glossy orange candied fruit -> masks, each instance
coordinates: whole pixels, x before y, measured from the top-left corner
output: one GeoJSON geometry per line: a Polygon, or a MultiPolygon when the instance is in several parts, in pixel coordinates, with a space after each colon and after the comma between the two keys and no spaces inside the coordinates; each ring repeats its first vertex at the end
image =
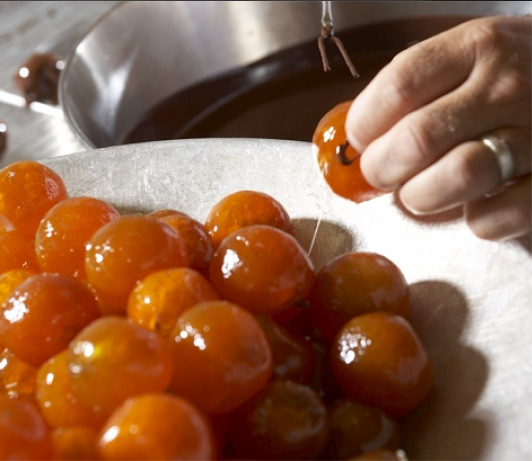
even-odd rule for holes
{"type": "Polygon", "coordinates": [[[64,200],[53,206],[44,216],[37,229],[35,239],[35,246],[37,258],[40,269],[44,272],[53,272],[81,279],[85,278],[85,247],[92,235],[101,227],[107,223],[119,217],[118,211],[108,203],[91,197],[77,197],[64,200]]]}
{"type": "Polygon", "coordinates": [[[36,385],[37,368],[34,367],[22,361],[7,348],[0,353],[0,394],[7,394],[10,398],[25,397],[31,400],[34,396],[36,385]]]}
{"type": "Polygon", "coordinates": [[[351,145],[346,146],[347,140],[345,129],[345,120],[352,101],[347,101],[337,105],[324,115],[317,125],[312,138],[312,142],[317,152],[318,165],[327,183],[336,194],[355,202],[363,202],[379,196],[385,192],[376,189],[367,182],[360,169],[360,155],[351,145]],[[344,146],[344,157],[352,163],[345,164],[340,161],[339,155],[344,146]]]}
{"type": "Polygon", "coordinates": [[[272,314],[290,308],[293,303],[306,299],[312,288],[315,278],[313,264],[305,251],[293,236],[279,229],[265,225],[254,225],[239,229],[225,238],[216,251],[210,264],[209,277],[214,287],[222,297],[238,304],[253,312],[272,314]]]}
{"type": "Polygon", "coordinates": [[[0,233],[9,231],[14,230],[14,227],[10,220],[6,217],[4,215],[0,214],[0,233]]]}
{"type": "Polygon", "coordinates": [[[261,314],[255,316],[266,336],[272,352],[273,364],[273,377],[277,379],[286,379],[305,384],[310,383],[315,371],[315,356],[311,344],[303,338],[297,336],[276,322],[271,316],[261,314]]]}
{"type": "Polygon", "coordinates": [[[138,283],[129,296],[127,311],[127,315],[134,323],[154,331],[163,337],[168,337],[173,329],[180,314],[192,306],[201,302],[218,300],[219,296],[208,280],[195,270],[190,268],[177,268],[153,272],[138,283]]]}
{"type": "Polygon", "coordinates": [[[151,393],[130,398],[114,411],[100,432],[99,445],[102,458],[111,460],[120,459],[188,460],[196,460],[201,461],[215,458],[215,443],[209,422],[202,412],[188,401],[178,396],[160,393],[151,393]]]}
{"type": "Polygon", "coordinates": [[[331,368],[334,376],[345,395],[360,402],[380,408],[393,417],[400,418],[417,408],[426,398],[432,387],[433,371],[427,354],[418,336],[408,321],[403,317],[387,312],[374,312],[352,318],[339,332],[330,348],[331,368]]]}
{"type": "Polygon", "coordinates": [[[252,225],[261,224],[267,225],[278,228],[286,232],[290,232],[292,227],[291,219],[284,207],[275,199],[269,195],[261,192],[245,190],[235,192],[224,197],[212,207],[205,223],[205,227],[211,238],[215,249],[220,244],[223,239],[233,232],[241,228],[252,225]]]}
{"type": "Polygon", "coordinates": [[[171,380],[173,365],[169,347],[166,342],[155,333],[132,323],[125,318],[116,316],[105,316],[93,322],[72,339],[68,347],[68,365],[72,389],[81,402],[96,412],[108,415],[128,398],[145,392],[157,392],[166,390],[171,380]]]}
{"type": "Polygon", "coordinates": [[[98,428],[103,424],[106,415],[96,412],[79,400],[71,384],[67,349],[51,358],[38,369],[37,382],[35,395],[42,415],[48,424],[52,427],[86,426],[98,428]]]}
{"type": "Polygon", "coordinates": [[[0,233],[0,273],[15,269],[25,269],[35,271],[40,271],[36,257],[33,238],[18,230],[7,231],[0,233]]]}
{"type": "Polygon", "coordinates": [[[111,221],[96,231],[87,244],[85,259],[85,268],[88,281],[99,297],[101,302],[115,307],[119,311],[125,312],[129,295],[136,283],[154,271],[163,269],[188,266],[189,262],[188,250],[185,243],[173,228],[159,220],[141,215],[128,215],[111,221]]]}
{"type": "MultiPolygon", "coordinates": [[[[432,366],[421,342],[406,319],[409,309],[409,287],[399,268],[382,255],[366,252],[351,252],[332,259],[316,275],[312,261],[291,232],[291,221],[285,209],[271,196],[255,191],[238,191],[214,205],[205,226],[188,215],[170,208],[143,215],[120,216],[111,205],[92,197],[68,198],[53,173],[45,182],[54,194],[45,199],[38,194],[41,168],[28,163],[25,186],[36,202],[29,204],[15,195],[9,180],[20,181],[20,164],[0,179],[0,206],[0,459],[357,459],[396,459],[399,419],[420,406],[429,395],[432,384],[432,366]],[[31,234],[20,214],[35,205],[40,215],[31,234]]],[[[348,184],[358,199],[367,199],[379,191],[361,191],[351,175],[348,184]]]]}
{"type": "Polygon", "coordinates": [[[231,416],[231,427],[229,436],[233,449],[240,458],[247,459],[262,459],[266,460],[279,459],[318,459],[328,438],[328,419],[326,406],[316,392],[306,385],[296,383],[289,380],[279,380],[273,382],[259,394],[234,412],[231,416]]]}
{"type": "Polygon", "coordinates": [[[37,272],[32,270],[24,269],[13,269],[0,273],[0,305],[4,303],[9,297],[12,292],[18,285],[31,276],[37,274],[37,272]]]}
{"type": "Polygon", "coordinates": [[[203,225],[198,221],[181,213],[160,217],[158,219],[174,228],[185,242],[187,247],[190,258],[190,267],[199,271],[203,274],[207,274],[208,266],[213,255],[213,245],[211,239],[203,225]]]}
{"type": "Polygon", "coordinates": [[[314,323],[324,336],[329,339],[333,339],[342,326],[354,316],[376,311],[386,311],[407,317],[409,312],[410,300],[410,293],[409,286],[402,272],[392,261],[382,255],[376,253],[359,251],[345,253],[335,258],[325,265],[317,275],[315,284],[309,298],[310,304],[310,312],[314,323]]]}
{"type": "Polygon", "coordinates": [[[174,375],[171,385],[172,391],[190,401],[208,414],[221,414],[233,410],[264,388],[272,375],[272,353],[267,339],[261,327],[252,314],[235,304],[225,301],[213,301],[200,303],[185,311],[178,319],[171,336],[174,367],[174,375]]]}
{"type": "Polygon", "coordinates": [[[95,299],[91,291],[82,283],[74,279],[56,274],[36,274],[28,278],[18,286],[0,308],[0,336],[2,344],[23,361],[34,366],[39,366],[47,360],[67,347],[72,338],[87,325],[100,316],[99,310],[95,299]]]}
{"type": "Polygon", "coordinates": [[[399,447],[400,439],[399,424],[378,408],[362,404],[348,398],[342,398],[329,405],[329,438],[322,458],[331,460],[348,459],[366,453],[382,449],[395,450],[399,447]]]}
{"type": "Polygon", "coordinates": [[[69,461],[94,461],[100,459],[98,447],[98,431],[92,427],[78,426],[71,426],[67,427],[58,427],[52,431],[52,440],[54,452],[54,457],[56,460],[69,461]]]}
{"type": "Polygon", "coordinates": [[[52,442],[50,432],[39,412],[35,406],[29,401],[15,398],[10,398],[4,395],[0,395],[0,459],[5,460],[49,460],[53,459],[53,453],[52,442]]]}
{"type": "Polygon", "coordinates": [[[38,225],[40,221],[51,207],[62,200],[68,198],[68,193],[61,177],[54,171],[45,165],[32,161],[19,161],[11,164],[0,170],[0,214],[5,215],[16,229],[33,238],[38,225]]]}

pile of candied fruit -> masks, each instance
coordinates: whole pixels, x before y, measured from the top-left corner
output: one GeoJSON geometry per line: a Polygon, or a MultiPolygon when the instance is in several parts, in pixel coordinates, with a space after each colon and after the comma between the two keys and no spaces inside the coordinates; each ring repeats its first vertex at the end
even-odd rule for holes
{"type": "Polygon", "coordinates": [[[197,460],[220,459],[401,459],[400,419],[418,407],[426,398],[432,386],[432,368],[423,346],[409,322],[409,287],[398,266],[381,254],[354,251],[334,258],[318,272],[292,233],[291,217],[274,197],[255,191],[236,191],[214,204],[204,223],[178,210],[162,209],[146,214],[121,215],[111,204],[93,197],[70,197],[61,178],[52,169],[37,162],[25,161],[11,164],[0,171],[0,459],[170,459],[197,460]]]}

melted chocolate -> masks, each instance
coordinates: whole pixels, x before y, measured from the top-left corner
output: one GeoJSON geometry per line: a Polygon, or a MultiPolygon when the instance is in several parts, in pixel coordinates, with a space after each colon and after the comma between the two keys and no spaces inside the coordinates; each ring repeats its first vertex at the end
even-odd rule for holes
{"type": "Polygon", "coordinates": [[[58,84],[61,71],[63,67],[63,62],[59,56],[51,53],[36,53],[29,57],[19,68],[15,77],[15,83],[25,98],[27,106],[35,101],[46,103],[58,104],[58,84]]]}
{"type": "Polygon", "coordinates": [[[0,156],[4,153],[7,148],[8,140],[8,136],[7,125],[0,118],[0,156]]]}
{"type": "Polygon", "coordinates": [[[366,26],[344,31],[339,34],[361,77],[354,80],[337,49],[328,43],[327,52],[332,71],[324,74],[316,40],[283,50],[257,62],[186,88],[148,110],[134,129],[122,140],[123,144],[148,141],[188,138],[217,137],[252,137],[309,141],[321,117],[337,103],[353,99],[395,54],[413,44],[471,18],[452,16],[454,17],[419,18],[366,26]]]}

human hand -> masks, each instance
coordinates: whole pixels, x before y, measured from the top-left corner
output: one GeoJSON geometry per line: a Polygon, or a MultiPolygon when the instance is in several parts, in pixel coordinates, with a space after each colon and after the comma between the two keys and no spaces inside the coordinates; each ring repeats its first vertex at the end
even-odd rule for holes
{"type": "Polygon", "coordinates": [[[397,190],[404,205],[415,214],[431,214],[464,205],[467,223],[478,237],[495,240],[517,237],[529,233],[532,227],[531,210],[531,124],[532,106],[531,101],[532,17],[509,17],[497,16],[472,20],[411,47],[397,55],[354,100],[346,119],[346,132],[350,144],[362,153],[361,169],[368,182],[379,189],[397,190]],[[505,156],[500,160],[479,138],[490,135],[504,141],[511,151],[511,157],[505,156]]]}

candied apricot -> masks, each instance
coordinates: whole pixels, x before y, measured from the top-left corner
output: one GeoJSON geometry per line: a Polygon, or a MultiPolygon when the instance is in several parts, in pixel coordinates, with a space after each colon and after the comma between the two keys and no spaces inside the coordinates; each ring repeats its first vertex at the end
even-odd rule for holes
{"type": "Polygon", "coordinates": [[[379,254],[367,252],[351,252],[340,255],[323,267],[317,275],[315,284],[309,298],[310,304],[310,311],[314,324],[326,338],[333,339],[342,326],[354,316],[376,311],[388,311],[406,317],[409,311],[410,297],[409,287],[404,276],[397,266],[387,258],[379,254]]]}
{"type": "Polygon", "coordinates": [[[5,392],[10,398],[23,397],[33,397],[35,391],[37,370],[36,368],[22,361],[6,348],[0,355],[0,394],[5,392]]]}
{"type": "Polygon", "coordinates": [[[187,246],[190,258],[190,267],[199,271],[203,274],[207,273],[208,266],[213,254],[213,245],[210,237],[202,224],[196,220],[183,214],[175,214],[159,218],[162,221],[174,228],[184,240],[187,246]]]}
{"type": "Polygon", "coordinates": [[[25,269],[12,269],[0,274],[0,305],[4,303],[8,299],[10,295],[18,285],[28,278],[32,276],[37,274],[37,272],[31,270],[25,269]]]}
{"type": "Polygon", "coordinates": [[[139,215],[123,216],[108,223],[95,232],[87,245],[85,266],[88,282],[98,295],[102,303],[112,306],[118,311],[125,312],[129,295],[137,283],[149,274],[158,270],[170,268],[188,266],[189,262],[189,257],[185,242],[180,237],[174,229],[160,220],[139,215]]]}
{"type": "Polygon", "coordinates": [[[52,206],[68,197],[65,185],[59,175],[47,166],[33,161],[20,161],[11,164],[0,170],[0,213],[9,219],[16,229],[33,238],[38,225],[45,214],[52,206]]]}
{"type": "Polygon", "coordinates": [[[211,238],[216,249],[224,238],[236,230],[252,225],[263,224],[278,228],[289,233],[292,227],[291,219],[284,207],[275,199],[269,195],[262,192],[243,190],[228,195],[223,198],[212,207],[206,220],[205,227],[211,238]]]}
{"type": "Polygon", "coordinates": [[[113,316],[107,316],[94,321],[83,330],[70,342],[68,350],[68,363],[72,388],[79,400],[96,412],[101,412],[108,415],[128,398],[142,393],[164,391],[168,387],[172,374],[172,359],[168,345],[155,333],[132,323],[125,318],[113,316]]]}
{"type": "Polygon", "coordinates": [[[98,448],[98,435],[97,430],[91,427],[75,426],[73,427],[60,427],[53,430],[52,435],[52,439],[54,451],[54,458],[58,460],[65,460],[80,461],[84,460],[89,461],[100,459],[98,448]]]}
{"type": "Polygon", "coordinates": [[[293,303],[306,298],[311,290],[315,277],[313,266],[308,256],[293,236],[279,229],[265,225],[254,225],[237,230],[224,239],[214,254],[209,270],[211,282],[221,297],[238,304],[255,313],[273,314],[289,308],[293,303]]]}
{"type": "Polygon", "coordinates": [[[87,287],[77,280],[57,274],[38,274],[28,278],[17,287],[0,309],[0,336],[5,347],[9,348],[19,359],[33,366],[39,366],[47,360],[67,347],[71,339],[87,325],[100,315],[99,309],[92,293],[87,287]]]}
{"type": "Polygon", "coordinates": [[[38,460],[53,459],[51,436],[48,429],[44,421],[38,411],[32,403],[28,401],[14,398],[12,399],[4,395],[0,395],[0,459],[5,460],[38,460]]]}
{"type": "Polygon", "coordinates": [[[103,428],[99,440],[100,453],[104,459],[132,459],[183,460],[209,460],[215,458],[215,445],[209,422],[202,412],[190,403],[179,396],[159,393],[154,393],[130,398],[114,411],[103,428]]]}
{"type": "Polygon", "coordinates": [[[180,314],[199,302],[219,300],[218,295],[208,280],[195,270],[190,268],[176,268],[163,270],[155,272],[142,279],[132,292],[128,300],[127,315],[135,323],[151,330],[155,331],[163,337],[168,337],[173,329],[180,314]]]}
{"type": "Polygon", "coordinates": [[[17,230],[0,233],[0,273],[15,269],[25,269],[39,272],[39,268],[36,257],[35,252],[34,240],[25,234],[17,230]]]}
{"type": "Polygon", "coordinates": [[[346,459],[380,449],[394,450],[398,448],[399,442],[399,428],[398,423],[390,418],[381,410],[375,407],[364,405],[350,399],[341,399],[328,407],[330,427],[329,437],[323,458],[333,460],[346,459]]]}
{"type": "Polygon", "coordinates": [[[272,353],[264,332],[252,314],[237,305],[224,301],[211,301],[197,304],[184,312],[178,319],[171,336],[171,341],[174,365],[174,375],[171,386],[172,391],[189,400],[208,414],[220,414],[233,410],[264,388],[272,373],[272,353]]]}
{"type": "Polygon", "coordinates": [[[45,215],[37,228],[35,240],[35,248],[38,264],[43,272],[52,272],[81,279],[85,278],[85,259],[86,245],[94,233],[105,224],[119,217],[118,211],[112,206],[100,200],[90,197],[77,197],[64,200],[53,206],[45,215]]]}
{"type": "Polygon", "coordinates": [[[381,408],[393,417],[402,417],[417,408],[427,397],[432,386],[433,372],[427,353],[414,330],[404,317],[386,312],[375,312],[352,318],[340,331],[331,346],[331,368],[336,380],[346,396],[363,403],[381,408]]]}
{"type": "Polygon", "coordinates": [[[65,350],[51,358],[40,367],[37,374],[37,385],[35,395],[42,414],[48,424],[53,427],[84,426],[88,426],[99,427],[104,421],[106,415],[98,414],[79,400],[72,387],[70,377],[68,359],[68,352],[65,348],[65,350]]]}
{"type": "Polygon", "coordinates": [[[351,105],[351,101],[347,101],[337,105],[324,115],[317,125],[312,138],[313,147],[317,152],[318,165],[327,183],[336,194],[356,202],[367,201],[385,192],[376,189],[367,182],[360,169],[360,156],[354,148],[346,143],[345,122],[348,111],[351,105]],[[342,162],[342,159],[348,160],[342,162]]]}
{"type": "Polygon", "coordinates": [[[320,398],[312,389],[307,386],[287,380],[280,380],[273,382],[258,395],[231,414],[230,432],[229,436],[232,447],[238,456],[248,459],[316,459],[321,453],[326,442],[328,433],[327,410],[320,398]]]}
{"type": "Polygon", "coordinates": [[[273,363],[273,377],[277,379],[288,379],[304,384],[309,383],[313,376],[315,367],[315,361],[314,352],[308,342],[292,334],[282,326],[277,324],[270,316],[264,315],[257,315],[256,318],[266,335],[272,351],[273,363]]]}

